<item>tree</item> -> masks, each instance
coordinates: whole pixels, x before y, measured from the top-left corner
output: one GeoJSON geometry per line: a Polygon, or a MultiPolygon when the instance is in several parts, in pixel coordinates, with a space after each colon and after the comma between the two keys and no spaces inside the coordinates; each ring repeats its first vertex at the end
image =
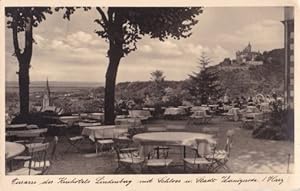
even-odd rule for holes
{"type": "MultiPolygon", "coordinates": [[[[119,64],[122,57],[137,49],[136,42],[145,35],[148,35],[152,38],[157,38],[162,41],[170,37],[175,39],[186,38],[190,36],[192,27],[199,22],[194,18],[198,15],[202,13],[203,9],[199,7],[161,8],[146,8],[128,7],[124,8],[116,7],[110,7],[105,9],[97,6],[96,9],[99,14],[99,18],[94,20],[100,27],[100,29],[95,31],[98,36],[105,39],[109,44],[109,49],[107,53],[109,60],[108,68],[106,72],[105,93],[105,102],[104,106],[105,116],[105,124],[114,124],[114,110],[115,92],[116,78],[119,64]]],[[[74,13],[77,7],[59,7],[55,10],[65,9],[64,18],[70,19],[70,15],[74,13]]],[[[86,10],[89,10],[89,7],[82,7],[86,10]]]]}
{"type": "Polygon", "coordinates": [[[51,7],[8,7],[5,10],[5,14],[8,19],[7,22],[7,27],[12,29],[12,33],[14,50],[14,55],[17,59],[19,64],[19,71],[17,72],[19,83],[20,112],[20,115],[26,117],[29,113],[29,82],[30,84],[29,74],[30,64],[32,56],[33,42],[34,42],[33,35],[33,28],[39,26],[37,25],[47,18],[44,16],[47,14],[52,14],[51,7]],[[24,47],[20,47],[19,39],[17,34],[24,33],[24,47]]]}
{"type": "Polygon", "coordinates": [[[190,36],[192,27],[198,22],[195,17],[204,11],[200,7],[196,8],[196,7],[191,8],[187,7],[181,8],[133,8],[129,7],[125,8],[115,7],[110,7],[106,9],[98,7],[96,9],[100,16],[100,18],[94,21],[101,27],[96,32],[100,37],[105,39],[109,44],[108,56],[109,60],[109,64],[106,72],[105,93],[105,124],[114,124],[114,110],[115,90],[116,78],[119,64],[122,57],[137,49],[136,42],[145,35],[148,35],[152,38],[157,38],[162,41],[170,37],[175,39],[186,38],[190,36]]]}
{"type": "Polygon", "coordinates": [[[155,82],[159,83],[164,81],[165,80],[165,76],[163,75],[163,71],[157,70],[154,71],[149,74],[151,75],[150,79],[155,82]]]}
{"type": "Polygon", "coordinates": [[[217,72],[212,69],[211,70],[208,66],[210,62],[210,60],[211,59],[207,58],[203,53],[199,59],[199,64],[200,70],[198,73],[194,73],[194,75],[189,75],[190,77],[187,88],[191,95],[195,97],[198,100],[196,101],[200,100],[201,104],[207,104],[210,97],[211,98],[218,98],[222,95],[223,91],[220,85],[218,80],[218,76],[217,72]]]}
{"type": "Polygon", "coordinates": [[[162,97],[165,92],[164,91],[164,83],[165,77],[163,73],[164,72],[160,70],[156,70],[150,73],[150,76],[151,74],[150,80],[152,80],[152,86],[149,92],[149,94],[153,97],[154,97],[159,100],[161,100],[162,97]]]}

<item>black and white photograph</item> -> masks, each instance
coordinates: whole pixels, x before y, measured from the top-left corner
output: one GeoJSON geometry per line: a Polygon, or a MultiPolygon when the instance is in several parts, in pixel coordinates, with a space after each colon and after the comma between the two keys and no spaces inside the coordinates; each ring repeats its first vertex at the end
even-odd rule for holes
{"type": "Polygon", "coordinates": [[[4,6],[5,60],[5,105],[0,105],[5,112],[5,171],[5,176],[40,175],[125,175],[140,174],[144,175],[193,174],[209,175],[220,174],[295,174],[294,133],[294,6],[215,7],[211,6],[178,6],[174,7],[110,6],[4,6]]]}

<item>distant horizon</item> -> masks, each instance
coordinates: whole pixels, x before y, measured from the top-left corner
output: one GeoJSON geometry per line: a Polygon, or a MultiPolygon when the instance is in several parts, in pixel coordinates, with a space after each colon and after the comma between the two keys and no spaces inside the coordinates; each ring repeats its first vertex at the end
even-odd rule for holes
{"type": "MultiPolygon", "coordinates": [[[[50,84],[53,83],[103,83],[104,85],[105,81],[100,82],[94,81],[67,81],[53,80],[53,81],[48,79],[48,81],[50,84]]],[[[117,82],[118,85],[118,83],[135,82],[144,82],[151,81],[150,79],[148,80],[137,80],[127,81],[123,81],[117,82]]],[[[45,83],[46,81],[47,80],[41,81],[43,80],[34,80],[29,82],[32,83],[30,82],[36,83],[45,83]]],[[[5,83],[18,83],[18,81],[13,81],[5,80],[5,83]]],[[[184,80],[164,80],[167,81],[183,81],[187,79],[182,79],[184,80]]]]}

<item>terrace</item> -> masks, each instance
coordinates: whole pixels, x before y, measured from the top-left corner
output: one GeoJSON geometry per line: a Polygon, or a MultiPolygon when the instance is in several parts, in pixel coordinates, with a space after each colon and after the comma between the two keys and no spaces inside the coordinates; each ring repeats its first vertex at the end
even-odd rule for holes
{"type": "MultiPolygon", "coordinates": [[[[129,168],[121,169],[116,172],[118,166],[116,150],[109,146],[95,154],[95,143],[87,136],[82,140],[81,144],[76,145],[79,150],[74,147],[70,147],[69,141],[66,136],[58,136],[58,141],[56,147],[55,153],[48,152],[48,159],[51,164],[47,170],[47,174],[57,175],[62,174],[146,174],[153,173],[157,174],[166,173],[222,173],[291,173],[293,169],[294,158],[293,151],[294,146],[292,141],[284,140],[278,141],[262,139],[256,139],[252,137],[252,130],[242,128],[244,122],[240,120],[236,121],[230,120],[226,117],[222,116],[214,116],[208,123],[201,123],[189,124],[187,118],[177,119],[155,119],[149,120],[145,123],[139,124],[146,131],[136,134],[147,133],[147,131],[156,132],[186,132],[207,134],[211,133],[203,130],[208,129],[217,130],[214,137],[216,141],[216,149],[222,149],[226,143],[226,133],[229,129],[234,131],[233,141],[227,165],[229,169],[222,168],[216,171],[204,171],[201,169],[196,171],[192,168],[184,169],[182,153],[182,147],[172,145],[168,145],[169,149],[167,158],[173,160],[166,171],[164,166],[148,170],[145,166],[141,169],[137,166],[133,166],[129,168]]],[[[67,129],[73,136],[82,134],[78,130],[78,125],[67,129]]],[[[187,148],[185,158],[194,157],[193,149],[187,148]]],[[[93,126],[93,123],[82,124],[81,130],[89,126],[93,126]]],[[[53,137],[46,136],[44,142],[51,141],[53,137]]],[[[139,143],[133,142],[130,147],[139,147],[139,143]]],[[[14,162],[14,169],[21,165],[17,162],[14,162]]],[[[49,151],[53,151],[53,145],[50,143],[49,151]]]]}

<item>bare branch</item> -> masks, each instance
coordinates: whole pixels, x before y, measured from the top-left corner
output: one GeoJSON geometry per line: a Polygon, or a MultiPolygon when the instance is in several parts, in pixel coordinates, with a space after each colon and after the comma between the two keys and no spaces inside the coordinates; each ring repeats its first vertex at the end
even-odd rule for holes
{"type": "Polygon", "coordinates": [[[104,12],[100,7],[96,7],[97,11],[99,12],[101,16],[103,21],[105,24],[106,25],[108,26],[109,24],[108,25],[108,20],[104,12]]]}
{"type": "Polygon", "coordinates": [[[12,26],[13,38],[14,50],[15,54],[18,59],[20,59],[21,53],[20,51],[18,38],[17,25],[15,20],[13,17],[12,26]]]}

